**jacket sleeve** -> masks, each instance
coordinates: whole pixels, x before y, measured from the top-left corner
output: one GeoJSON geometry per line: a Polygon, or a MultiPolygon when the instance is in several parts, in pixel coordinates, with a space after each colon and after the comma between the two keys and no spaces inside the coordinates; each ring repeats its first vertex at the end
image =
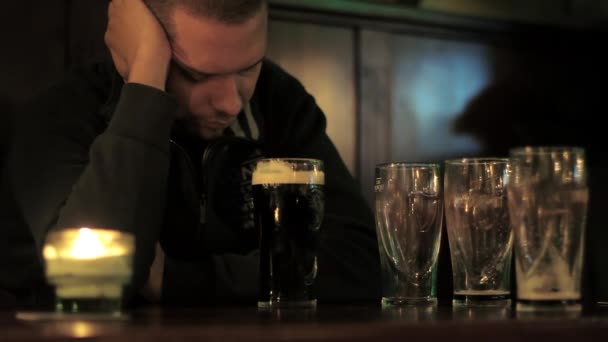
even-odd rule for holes
{"type": "Polygon", "coordinates": [[[84,83],[58,89],[39,100],[26,111],[14,146],[10,164],[11,182],[17,200],[40,252],[47,233],[51,229],[71,227],[98,227],[119,229],[133,233],[136,239],[136,249],[133,285],[137,288],[145,282],[154,256],[154,247],[162,221],[169,162],[169,137],[174,115],[175,101],[165,93],[143,85],[127,84],[122,87],[120,98],[108,127],[98,113],[99,103],[84,83]]]}
{"type": "Polygon", "coordinates": [[[245,255],[229,253],[210,255],[201,260],[193,261],[180,260],[169,257],[165,258],[162,295],[162,301],[164,305],[206,305],[217,304],[221,305],[232,304],[254,304],[257,300],[259,284],[258,272],[258,265],[259,253],[257,249],[245,255]]]}

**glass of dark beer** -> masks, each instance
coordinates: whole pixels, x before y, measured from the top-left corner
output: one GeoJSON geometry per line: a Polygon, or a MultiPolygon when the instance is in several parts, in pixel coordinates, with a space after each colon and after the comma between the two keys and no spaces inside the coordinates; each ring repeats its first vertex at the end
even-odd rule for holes
{"type": "Polygon", "coordinates": [[[322,161],[313,159],[277,158],[259,160],[252,177],[255,219],[256,225],[260,232],[260,287],[258,308],[289,308],[293,307],[312,308],[316,306],[316,299],[312,289],[317,272],[317,250],[320,228],[324,211],[324,174],[322,161]]]}

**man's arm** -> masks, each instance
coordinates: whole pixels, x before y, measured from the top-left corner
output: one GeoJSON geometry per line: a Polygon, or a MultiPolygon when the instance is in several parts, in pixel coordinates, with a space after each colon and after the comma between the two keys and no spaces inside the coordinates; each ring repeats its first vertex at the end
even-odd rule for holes
{"type": "Polygon", "coordinates": [[[173,119],[174,101],[164,93],[142,85],[128,85],[123,88],[120,100],[109,126],[104,130],[105,123],[95,111],[97,102],[92,94],[74,84],[69,87],[56,89],[23,114],[26,118],[19,130],[9,162],[11,183],[20,209],[40,250],[50,228],[77,227],[87,226],[120,229],[132,232],[136,235],[138,252],[136,256],[136,283],[141,283],[148,273],[144,266],[151,263],[155,244],[162,218],[169,161],[169,145],[168,138],[173,119]]]}
{"type": "Polygon", "coordinates": [[[88,226],[120,229],[132,232],[136,235],[135,284],[137,289],[145,281],[154,253],[154,248],[162,220],[169,163],[169,138],[176,106],[173,99],[163,92],[166,80],[171,51],[163,29],[141,0],[115,0],[109,3],[108,13],[109,20],[105,38],[116,67],[123,79],[128,82],[122,89],[119,101],[108,127],[98,113],[101,101],[90,83],[74,76],[67,84],[57,87],[21,115],[25,117],[15,144],[11,162],[11,181],[18,203],[40,251],[49,228],[88,226]]]}

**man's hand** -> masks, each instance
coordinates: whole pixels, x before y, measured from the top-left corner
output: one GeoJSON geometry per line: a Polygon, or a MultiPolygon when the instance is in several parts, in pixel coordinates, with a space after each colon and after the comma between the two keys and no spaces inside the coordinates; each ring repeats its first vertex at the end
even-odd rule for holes
{"type": "Polygon", "coordinates": [[[162,289],[164,268],[165,256],[164,252],[158,242],[156,245],[155,257],[152,266],[151,264],[148,280],[143,289],[142,290],[142,294],[145,298],[151,302],[157,302],[161,300],[162,294],[162,289]]]}
{"type": "Polygon", "coordinates": [[[142,0],[111,0],[108,9],[108,24],[105,35],[105,42],[109,49],[116,67],[118,71],[125,81],[144,84],[164,90],[171,56],[171,48],[164,30],[158,21],[142,0]]]}

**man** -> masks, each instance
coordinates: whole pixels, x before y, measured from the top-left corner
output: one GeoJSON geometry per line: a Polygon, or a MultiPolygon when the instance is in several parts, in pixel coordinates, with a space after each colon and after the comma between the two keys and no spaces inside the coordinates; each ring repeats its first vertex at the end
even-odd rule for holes
{"type": "Polygon", "coordinates": [[[371,213],[325,131],[326,119],[311,97],[295,79],[264,58],[266,46],[267,7],[264,0],[113,0],[109,5],[105,39],[114,64],[79,69],[32,104],[14,144],[5,178],[19,215],[8,227],[12,242],[3,249],[11,262],[0,276],[0,287],[21,302],[40,301],[37,288],[43,281],[40,252],[48,230],[83,226],[106,227],[130,231],[137,237],[133,293],[168,304],[203,304],[256,301],[257,292],[257,238],[246,206],[246,172],[236,171],[246,161],[260,156],[317,158],[325,161],[326,185],[326,206],[319,249],[319,269],[315,287],[319,300],[338,301],[379,298],[379,260],[371,213]]]}

